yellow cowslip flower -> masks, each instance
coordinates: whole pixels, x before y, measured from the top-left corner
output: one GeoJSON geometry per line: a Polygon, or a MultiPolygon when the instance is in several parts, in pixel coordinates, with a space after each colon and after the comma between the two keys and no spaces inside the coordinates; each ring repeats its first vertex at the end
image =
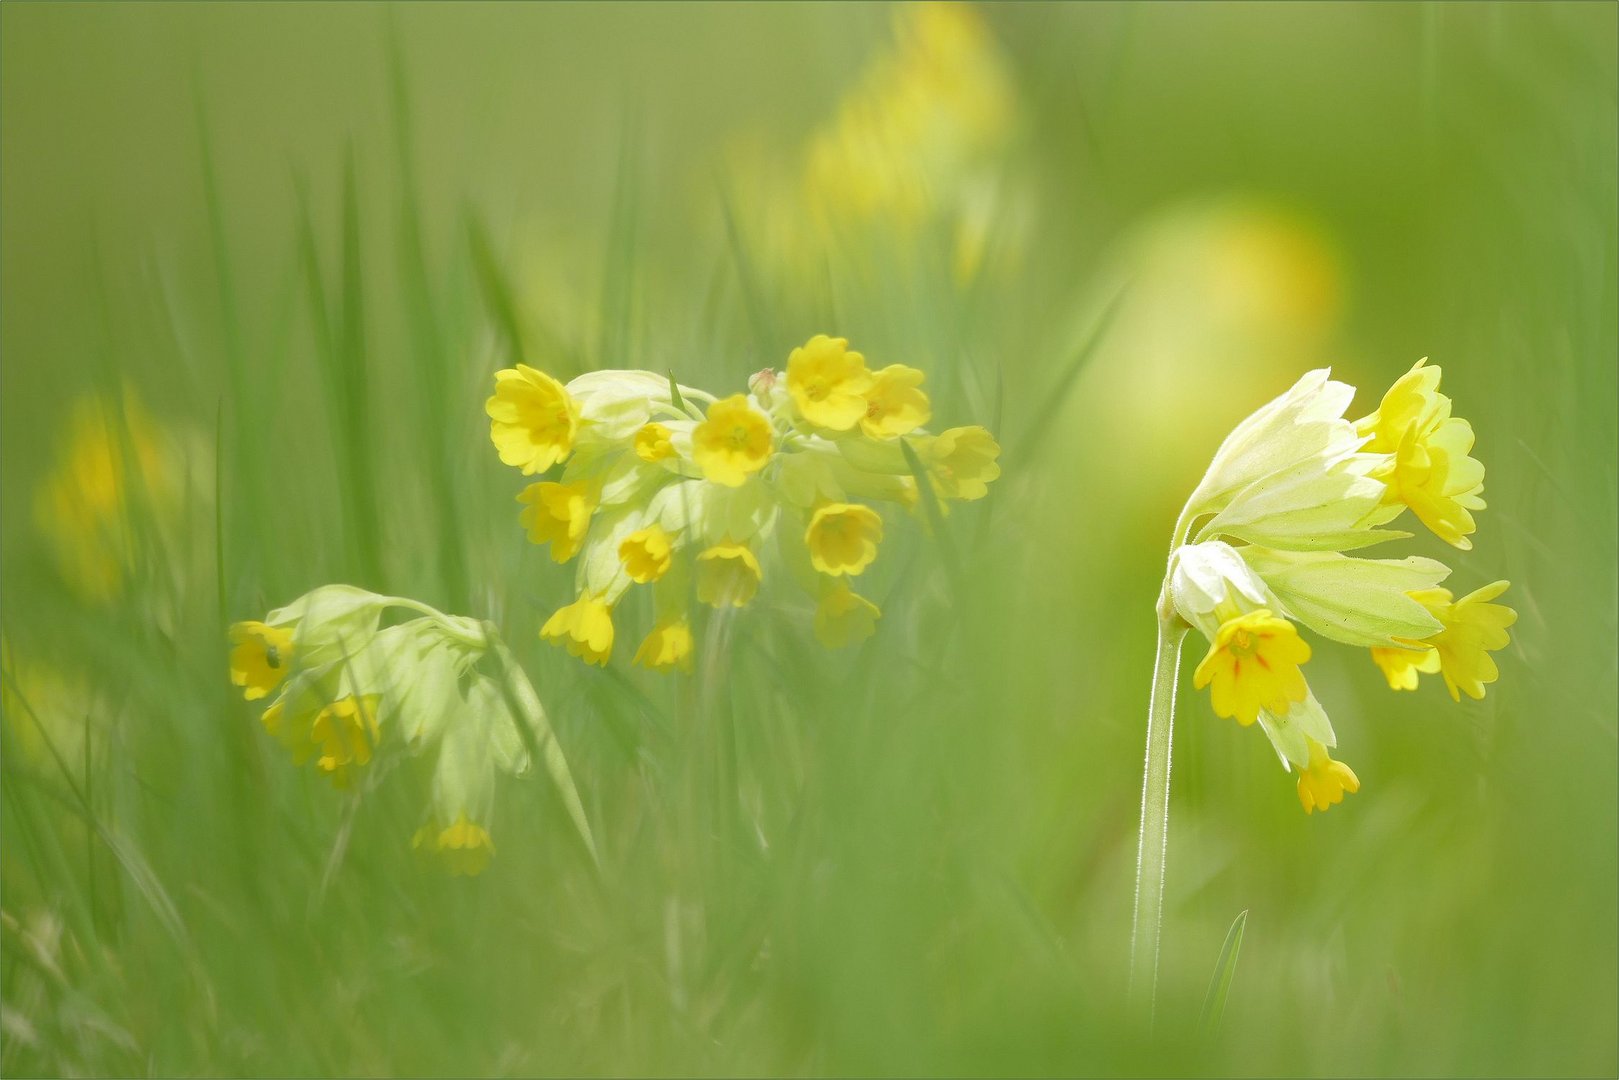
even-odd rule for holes
{"type": "Polygon", "coordinates": [[[370,762],[380,735],[377,712],[380,695],[367,695],[360,697],[345,697],[326,706],[317,714],[310,728],[309,736],[318,751],[315,764],[318,769],[330,776],[336,788],[346,788],[351,784],[354,771],[370,762]]]}
{"type": "Polygon", "coordinates": [[[440,829],[435,822],[424,825],[418,829],[412,841],[412,848],[431,853],[441,858],[448,872],[454,876],[476,876],[486,869],[495,851],[491,836],[485,827],[471,821],[462,813],[451,826],[440,829]]]}
{"type": "Polygon", "coordinates": [[[872,438],[889,439],[909,434],[927,423],[931,416],[931,406],[926,393],[920,389],[925,377],[923,371],[903,365],[888,365],[873,374],[870,387],[865,395],[866,411],[859,421],[862,431],[872,438]]]}
{"type": "Polygon", "coordinates": [[[840,583],[827,591],[820,599],[814,617],[814,631],[818,640],[827,648],[841,648],[860,643],[873,635],[881,612],[875,604],[840,583]]]}
{"type": "Polygon", "coordinates": [[[794,349],[789,357],[786,373],[787,389],[799,413],[808,424],[833,431],[849,431],[867,415],[868,405],[865,395],[873,383],[861,353],[848,350],[846,339],[815,335],[804,346],[794,349]]]}
{"type": "Polygon", "coordinates": [[[751,549],[747,545],[725,540],[708,548],[698,555],[696,561],[696,593],[700,601],[716,608],[725,606],[744,607],[754,598],[762,578],[760,565],[751,549]]]}
{"type": "Polygon", "coordinates": [[[558,609],[541,628],[540,636],[551,643],[565,646],[571,655],[604,667],[610,657],[614,639],[612,610],[604,600],[591,594],[581,594],[575,602],[558,609]]]}
{"type": "Polygon", "coordinates": [[[317,750],[311,734],[313,711],[299,707],[289,717],[287,696],[283,695],[270,704],[261,715],[261,723],[267,733],[278,740],[291,756],[295,765],[303,766],[317,750]]]}
{"type": "Polygon", "coordinates": [[[1413,593],[1413,597],[1425,606],[1443,625],[1442,631],[1426,640],[1437,656],[1440,670],[1452,699],[1459,702],[1462,691],[1476,700],[1485,697],[1484,685],[1497,681],[1500,672],[1489,652],[1505,648],[1511,641],[1506,629],[1516,622],[1517,614],[1511,607],[1490,603],[1509,587],[1508,581],[1496,581],[1454,601],[1449,590],[1439,588],[1413,593]]]}
{"type": "Polygon", "coordinates": [[[1331,758],[1327,747],[1313,739],[1309,741],[1309,765],[1299,770],[1297,789],[1301,805],[1308,814],[1318,810],[1325,812],[1328,808],[1341,802],[1345,793],[1356,793],[1361,783],[1347,764],[1331,758]]]}
{"type": "Polygon", "coordinates": [[[1000,446],[984,427],[974,425],[948,429],[922,443],[919,454],[928,466],[930,480],[939,498],[969,501],[983,498],[987,493],[989,484],[1000,476],[1001,470],[996,461],[1001,451],[1000,446]]]}
{"type": "Polygon", "coordinates": [[[551,558],[558,563],[565,563],[574,557],[583,542],[596,506],[596,499],[589,485],[581,483],[562,483],[543,481],[528,485],[516,498],[526,506],[518,518],[528,533],[529,540],[536,544],[550,544],[551,558]]]}
{"type": "Polygon", "coordinates": [[[649,464],[659,462],[674,456],[676,452],[673,445],[669,428],[660,423],[650,422],[641,427],[636,433],[633,445],[639,459],[649,464]]]}
{"type": "Polygon", "coordinates": [[[706,419],[695,427],[692,436],[693,458],[707,480],[728,487],[738,487],[767,464],[774,449],[775,436],[768,418],[750,404],[747,395],[737,394],[714,402],[707,410],[706,419]]]}
{"type": "Polygon", "coordinates": [[[646,584],[658,581],[671,567],[673,546],[671,539],[662,527],[655,524],[636,531],[623,540],[619,547],[619,557],[629,578],[638,584],[646,584]]]}
{"type": "Polygon", "coordinates": [[[1356,432],[1367,440],[1364,453],[1389,455],[1388,463],[1370,474],[1386,484],[1384,506],[1407,506],[1437,536],[1461,550],[1472,548],[1467,536],[1477,529],[1470,511],[1486,508],[1482,495],[1485,468],[1469,455],[1475,440],[1470,423],[1451,415],[1452,400],[1438,391],[1443,369],[1426,366],[1426,357],[1390,387],[1376,411],[1356,422],[1356,432]]]}
{"type": "Polygon", "coordinates": [[[694,647],[693,634],[688,620],[684,615],[673,618],[660,619],[638,648],[632,663],[652,670],[665,671],[677,669],[687,672],[691,672],[694,647]]]}
{"type": "Polygon", "coordinates": [[[245,700],[251,701],[263,698],[280,684],[289,670],[293,654],[293,634],[285,629],[254,621],[233,623],[228,633],[232,647],[229,663],[232,684],[243,688],[245,700]]]}
{"type": "Polygon", "coordinates": [[[580,422],[579,407],[562,384],[550,376],[524,364],[518,364],[516,368],[495,372],[496,392],[486,401],[485,410],[491,421],[491,438],[503,463],[520,468],[525,476],[542,472],[567,459],[579,432],[580,422]]]}
{"type": "Polygon", "coordinates": [[[1419,684],[1419,673],[1435,674],[1441,671],[1441,662],[1438,652],[1430,646],[1408,648],[1395,648],[1373,647],[1369,650],[1371,657],[1382,672],[1390,688],[1394,690],[1416,690],[1419,684]]]}
{"type": "Polygon", "coordinates": [[[806,529],[805,540],[813,566],[819,572],[834,576],[859,575],[875,560],[883,534],[882,518],[869,507],[860,504],[830,503],[815,510],[806,529]]]}
{"type": "Polygon", "coordinates": [[[1236,718],[1243,727],[1254,723],[1262,709],[1285,716],[1292,703],[1304,701],[1309,691],[1299,666],[1310,659],[1310,646],[1301,639],[1292,623],[1263,608],[1222,621],[1208,653],[1195,670],[1194,685],[1199,690],[1212,684],[1211,701],[1217,716],[1236,718]]]}

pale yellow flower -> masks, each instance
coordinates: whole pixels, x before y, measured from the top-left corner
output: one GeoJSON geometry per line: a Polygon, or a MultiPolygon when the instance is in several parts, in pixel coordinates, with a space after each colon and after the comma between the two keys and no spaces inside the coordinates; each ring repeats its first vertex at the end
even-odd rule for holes
{"type": "Polygon", "coordinates": [[[921,443],[920,455],[927,466],[934,490],[940,499],[978,500],[987,495],[988,485],[1000,476],[1001,470],[996,460],[1001,452],[1000,446],[984,427],[973,425],[948,429],[921,443]]]}
{"type": "Polygon", "coordinates": [[[814,631],[818,640],[827,648],[841,648],[860,643],[873,635],[881,613],[877,605],[853,592],[846,585],[840,584],[826,591],[818,603],[814,618],[814,631]]]}
{"type": "Polygon", "coordinates": [[[597,503],[590,486],[582,483],[560,483],[545,481],[528,485],[516,498],[526,506],[518,518],[534,544],[549,544],[551,557],[556,563],[565,563],[574,557],[584,540],[597,503]]]}
{"type": "Polygon", "coordinates": [[[861,429],[867,436],[878,439],[889,439],[909,434],[927,423],[931,416],[931,406],[926,393],[920,389],[925,376],[921,370],[897,364],[888,366],[873,374],[870,387],[865,394],[866,410],[860,421],[861,429]]]}
{"type": "Polygon", "coordinates": [[[637,650],[633,663],[651,670],[664,671],[678,669],[687,672],[691,671],[694,642],[689,620],[683,616],[659,620],[637,650]]]}
{"type": "Polygon", "coordinates": [[[1326,746],[1311,739],[1309,765],[1299,770],[1297,789],[1301,804],[1308,814],[1318,810],[1324,811],[1342,801],[1345,793],[1356,793],[1361,783],[1347,764],[1331,758],[1326,746]]]}
{"type": "Polygon", "coordinates": [[[738,487],[768,463],[774,448],[775,436],[768,418],[751,404],[747,395],[737,394],[715,402],[709,407],[705,420],[694,429],[692,437],[693,458],[707,480],[728,487],[738,487]]]}
{"type": "Polygon", "coordinates": [[[525,476],[541,472],[568,458],[578,434],[580,423],[579,407],[562,384],[550,376],[524,364],[518,364],[516,368],[497,371],[495,394],[487,399],[485,409],[491,420],[491,438],[503,463],[520,468],[525,476]]]}
{"type": "Polygon", "coordinates": [[[380,699],[379,695],[366,695],[361,697],[345,697],[326,706],[315,716],[309,735],[317,750],[316,767],[329,776],[336,787],[345,788],[351,784],[354,771],[370,762],[380,737],[377,710],[380,699]]]}
{"type": "Polygon", "coordinates": [[[614,630],[611,607],[598,596],[582,593],[574,603],[564,606],[553,613],[541,629],[540,636],[551,643],[564,646],[571,655],[604,667],[610,657],[614,639],[614,630]]]}
{"type": "Polygon", "coordinates": [[[1489,653],[1506,647],[1511,642],[1507,629],[1515,623],[1518,615],[1512,608],[1492,602],[1508,588],[1509,582],[1497,581],[1454,601],[1449,590],[1437,588],[1412,594],[1443,624],[1444,629],[1426,641],[1437,655],[1440,671],[1453,700],[1459,701],[1462,691],[1476,700],[1485,697],[1485,685],[1496,681],[1499,675],[1498,667],[1489,653]]]}
{"type": "Polygon", "coordinates": [[[251,701],[262,698],[278,686],[287,675],[293,656],[293,634],[288,630],[254,621],[233,623],[229,631],[229,638],[233,647],[230,654],[229,667],[232,684],[243,688],[245,700],[251,701]]]}
{"type": "Polygon", "coordinates": [[[1244,726],[1254,723],[1262,709],[1285,716],[1292,703],[1304,701],[1309,691],[1299,666],[1310,659],[1310,646],[1301,639],[1292,623],[1262,608],[1227,619],[1220,626],[1208,652],[1194,673],[1194,685],[1198,690],[1212,685],[1211,702],[1217,715],[1234,718],[1244,726]]]}
{"type": "Polygon", "coordinates": [[[813,566],[819,572],[834,576],[859,575],[875,560],[883,534],[882,518],[871,508],[859,504],[831,503],[820,507],[814,512],[806,529],[805,540],[813,566]]]}
{"type": "Polygon", "coordinates": [[[787,389],[799,413],[808,424],[834,431],[846,431],[856,426],[867,414],[868,404],[864,396],[873,383],[861,353],[848,350],[846,339],[817,335],[790,354],[786,372],[787,389]]]}
{"type": "Polygon", "coordinates": [[[660,423],[650,422],[640,428],[634,438],[634,448],[637,455],[641,460],[650,464],[665,460],[675,455],[675,450],[672,442],[669,428],[660,423]]]}
{"type": "Polygon", "coordinates": [[[486,868],[494,854],[494,845],[487,829],[471,821],[463,814],[451,825],[442,829],[433,823],[422,826],[411,841],[414,848],[434,854],[442,860],[448,872],[454,876],[476,876],[486,868]]]}
{"type": "Polygon", "coordinates": [[[646,584],[658,581],[671,568],[673,547],[669,535],[657,524],[633,532],[620,544],[619,555],[625,570],[631,580],[639,584],[646,584]]]}
{"type": "Polygon", "coordinates": [[[696,561],[696,593],[700,601],[716,608],[725,606],[744,607],[754,598],[762,578],[760,563],[747,545],[726,541],[710,547],[698,555],[696,561]]]}

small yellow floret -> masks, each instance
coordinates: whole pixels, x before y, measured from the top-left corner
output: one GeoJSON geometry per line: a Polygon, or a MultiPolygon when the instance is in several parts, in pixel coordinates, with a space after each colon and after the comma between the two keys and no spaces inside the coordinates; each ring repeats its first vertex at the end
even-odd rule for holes
{"type": "Polygon", "coordinates": [[[449,827],[441,829],[435,824],[424,825],[416,833],[412,841],[413,848],[432,852],[442,858],[449,873],[455,876],[475,876],[485,869],[494,853],[494,847],[489,832],[481,825],[472,822],[463,814],[449,827]]]}
{"type": "Polygon", "coordinates": [[[827,648],[841,648],[860,643],[873,635],[881,613],[877,605],[853,592],[845,585],[840,584],[830,590],[821,598],[814,616],[814,629],[817,639],[827,648]]]}
{"type": "Polygon", "coordinates": [[[376,709],[380,699],[376,694],[359,697],[345,697],[324,707],[317,715],[310,729],[310,737],[318,752],[316,768],[330,776],[335,786],[345,788],[349,786],[354,770],[369,763],[380,735],[376,709]]]}
{"type": "Polygon", "coordinates": [[[1450,591],[1439,587],[1410,594],[1443,624],[1443,630],[1426,640],[1438,657],[1440,670],[1453,700],[1459,701],[1463,691],[1476,700],[1485,697],[1485,685],[1497,681],[1499,669],[1489,653],[1506,647],[1511,642],[1507,629],[1518,619],[1515,610],[1507,606],[1491,603],[1509,587],[1508,581],[1496,581],[1452,602],[1450,591]]]}
{"type": "Polygon", "coordinates": [[[545,481],[528,485],[516,498],[526,506],[518,518],[527,531],[529,539],[536,544],[549,544],[551,557],[556,563],[565,563],[577,554],[586,535],[595,506],[595,499],[588,485],[578,483],[568,484],[545,481]]]}
{"type": "Polygon", "coordinates": [[[644,462],[655,463],[674,456],[675,452],[668,427],[652,421],[646,424],[638,430],[634,438],[634,448],[638,457],[644,462]]]}
{"type": "Polygon", "coordinates": [[[682,617],[660,620],[640,645],[633,660],[634,664],[653,670],[662,671],[677,669],[687,672],[691,670],[694,644],[692,631],[687,618],[682,617]]]}
{"type": "Polygon", "coordinates": [[[873,383],[861,353],[847,350],[847,339],[816,335],[802,347],[793,350],[787,363],[786,376],[788,390],[800,414],[809,424],[835,431],[848,431],[867,415],[868,404],[864,396],[873,383]]]}
{"type": "Polygon", "coordinates": [[[525,476],[542,472],[567,458],[578,434],[580,415],[578,407],[563,385],[554,378],[524,364],[518,364],[516,368],[497,371],[495,394],[486,400],[486,413],[491,419],[491,438],[503,463],[520,468],[525,476]]]}
{"type": "Polygon", "coordinates": [[[233,623],[229,631],[229,638],[233,646],[229,660],[230,676],[233,684],[243,688],[245,699],[250,701],[263,698],[285,678],[293,655],[293,642],[291,631],[254,621],[233,623]]]}
{"type": "Polygon", "coordinates": [[[1416,690],[1419,684],[1419,673],[1433,674],[1440,672],[1440,656],[1431,646],[1410,649],[1373,647],[1369,651],[1373,660],[1383,673],[1390,688],[1394,690],[1416,690]]]}
{"type": "Polygon", "coordinates": [[[744,544],[727,541],[708,548],[696,558],[696,592],[699,600],[716,608],[725,606],[742,607],[750,603],[756,593],[762,577],[760,566],[753,552],[744,544]]]}
{"type": "Polygon", "coordinates": [[[927,423],[931,416],[931,407],[927,394],[919,388],[925,378],[923,371],[903,365],[891,365],[874,373],[869,390],[865,393],[866,411],[859,421],[862,431],[872,438],[889,439],[908,434],[927,423]]]}
{"type": "Polygon", "coordinates": [[[605,601],[598,596],[582,593],[575,602],[559,609],[549,618],[540,631],[542,639],[565,647],[571,655],[604,667],[610,657],[614,639],[612,610],[605,601]]]}
{"type": "Polygon", "coordinates": [[[978,500],[988,493],[988,485],[1000,476],[1001,470],[996,460],[1002,450],[986,428],[974,425],[949,429],[922,443],[920,448],[922,460],[927,463],[930,480],[939,499],[978,500]]]}
{"type": "Polygon", "coordinates": [[[1244,726],[1254,723],[1261,709],[1284,716],[1292,703],[1305,700],[1308,689],[1299,666],[1311,658],[1310,646],[1300,638],[1293,624],[1263,608],[1228,619],[1220,626],[1208,653],[1195,670],[1194,687],[1201,689],[1212,684],[1211,702],[1217,715],[1234,718],[1244,726]]]}
{"type": "Polygon", "coordinates": [[[672,544],[669,536],[661,526],[653,525],[632,533],[621,542],[619,549],[620,559],[630,579],[639,584],[655,583],[668,571],[672,563],[672,544]]]}
{"type": "Polygon", "coordinates": [[[1298,794],[1301,804],[1308,814],[1318,810],[1324,811],[1342,801],[1345,793],[1357,793],[1361,784],[1352,769],[1344,763],[1331,758],[1326,747],[1320,743],[1310,740],[1310,765],[1300,770],[1297,785],[1298,794]]]}
{"type": "Polygon", "coordinates": [[[874,561],[883,535],[883,520],[873,509],[859,504],[833,503],[822,506],[814,512],[806,530],[805,539],[814,569],[833,576],[858,575],[874,561]]]}
{"type": "Polygon", "coordinates": [[[747,395],[737,394],[713,403],[707,411],[706,419],[693,430],[693,458],[707,480],[729,487],[741,486],[749,476],[763,469],[768,462],[774,449],[774,435],[769,420],[749,403],[747,395]]]}

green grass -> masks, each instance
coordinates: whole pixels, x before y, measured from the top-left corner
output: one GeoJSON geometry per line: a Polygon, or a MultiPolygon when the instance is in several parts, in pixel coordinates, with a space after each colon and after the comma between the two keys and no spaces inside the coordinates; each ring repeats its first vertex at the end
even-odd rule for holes
{"type": "Polygon", "coordinates": [[[887,13],[865,8],[33,6],[0,10],[0,381],[0,580],[7,712],[0,728],[0,1072],[30,1074],[931,1073],[1610,1074],[1619,1068],[1619,788],[1615,638],[1619,431],[1615,10],[1604,5],[994,7],[987,16],[1016,81],[1025,134],[1002,165],[1034,225],[1000,228],[1001,261],[966,288],[950,279],[946,235],[838,234],[812,264],[774,263],[752,217],[763,195],[730,165],[749,134],[787,161],[887,38],[887,13]],[[1438,685],[1392,695],[1366,657],[1321,643],[1310,674],[1364,788],[1326,815],[1304,816],[1269,747],[1181,687],[1158,1029],[1145,1031],[1123,1000],[1154,603],[1174,515],[1231,423],[1319,362],[1361,388],[1357,414],[1420,355],[1437,362],[1490,472],[1475,550],[1448,554],[1460,592],[1505,576],[1521,617],[1486,700],[1453,705],[1438,685]],[[658,678],[627,665],[650,612],[626,603],[613,665],[590,669],[536,637],[573,582],[516,525],[518,477],[495,458],[482,409],[493,371],[521,357],[562,377],[604,366],[642,367],[723,394],[818,331],[847,336],[873,360],[923,366],[940,425],[988,423],[1004,443],[1006,472],[985,501],[893,520],[864,589],[884,610],[877,636],[846,654],[821,650],[790,593],[699,623],[696,675],[658,678]],[[287,760],[226,680],[224,627],[338,580],[495,621],[548,708],[601,851],[594,866],[544,775],[502,782],[493,824],[499,855],[477,879],[443,877],[409,851],[427,780],[404,763],[364,800],[347,801],[287,760]],[[179,510],[134,513],[136,570],[116,603],[88,603],[67,587],[32,516],[73,399],[127,385],[188,442],[179,510]],[[1260,273],[1241,257],[1257,234],[1284,237],[1260,273]]]}

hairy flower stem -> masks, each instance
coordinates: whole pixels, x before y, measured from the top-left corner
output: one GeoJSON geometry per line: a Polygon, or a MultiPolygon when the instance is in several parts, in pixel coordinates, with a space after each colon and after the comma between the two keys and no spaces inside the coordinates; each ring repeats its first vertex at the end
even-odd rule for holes
{"type": "Polygon", "coordinates": [[[1166,583],[1158,603],[1158,628],[1156,657],[1148,716],[1132,939],[1129,996],[1135,1008],[1150,1019],[1155,998],[1166,866],[1172,742],[1175,699],[1182,642],[1188,627],[1173,610],[1166,583]]]}

